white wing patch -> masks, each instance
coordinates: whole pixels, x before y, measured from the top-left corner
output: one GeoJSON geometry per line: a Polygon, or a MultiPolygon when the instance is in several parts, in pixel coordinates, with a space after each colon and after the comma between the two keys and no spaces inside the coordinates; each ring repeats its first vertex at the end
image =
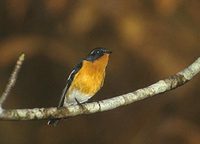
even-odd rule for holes
{"type": "Polygon", "coordinates": [[[74,74],[75,70],[76,69],[72,70],[72,71],[68,77],[68,81],[69,79],[70,81],[72,74],[74,74]]]}

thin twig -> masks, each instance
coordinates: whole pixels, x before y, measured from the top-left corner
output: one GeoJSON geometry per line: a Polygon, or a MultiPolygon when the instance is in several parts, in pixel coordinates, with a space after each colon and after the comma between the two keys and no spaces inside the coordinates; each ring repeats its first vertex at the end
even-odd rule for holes
{"type": "Polygon", "coordinates": [[[5,90],[0,98],[0,107],[2,107],[2,105],[6,99],[10,92],[12,88],[13,87],[14,87],[18,74],[25,58],[25,54],[23,52],[19,57],[17,61],[14,69],[11,75],[7,85],[5,89],[5,90]]]}
{"type": "Polygon", "coordinates": [[[108,99],[97,102],[83,104],[83,105],[85,109],[78,105],[66,107],[58,108],[54,107],[50,108],[43,108],[23,109],[19,109],[1,110],[0,113],[0,120],[35,120],[44,119],[65,118],[83,114],[89,114],[111,110],[116,108],[122,106],[141,100],[145,99],[158,94],[172,90],[184,84],[193,78],[196,74],[200,72],[200,56],[196,61],[187,68],[182,71],[163,80],[161,80],[149,86],[135,91],[127,94],[125,94],[108,99]]]}

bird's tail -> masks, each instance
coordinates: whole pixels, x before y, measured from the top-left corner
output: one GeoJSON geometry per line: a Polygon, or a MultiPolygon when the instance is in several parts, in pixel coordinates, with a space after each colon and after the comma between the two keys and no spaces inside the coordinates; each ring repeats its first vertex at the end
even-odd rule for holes
{"type": "Polygon", "coordinates": [[[57,126],[57,125],[61,119],[50,119],[47,124],[50,125],[57,126]]]}

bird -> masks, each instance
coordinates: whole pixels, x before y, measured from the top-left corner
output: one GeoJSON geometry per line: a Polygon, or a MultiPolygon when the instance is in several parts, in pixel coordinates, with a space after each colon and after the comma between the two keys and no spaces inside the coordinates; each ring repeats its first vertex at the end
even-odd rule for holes
{"type": "MultiPolygon", "coordinates": [[[[108,64],[110,55],[113,52],[103,47],[98,47],[94,49],[74,67],[67,80],[65,88],[63,90],[58,106],[58,108],[63,107],[85,103],[86,102],[91,98],[100,90],[104,83],[104,80],[106,72],[106,68],[108,64]]],[[[52,125],[56,126],[61,119],[51,119],[48,121],[48,125],[52,125]]]]}

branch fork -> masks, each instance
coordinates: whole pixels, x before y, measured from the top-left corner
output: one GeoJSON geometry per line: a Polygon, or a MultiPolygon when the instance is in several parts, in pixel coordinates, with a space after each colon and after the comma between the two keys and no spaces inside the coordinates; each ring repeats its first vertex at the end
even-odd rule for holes
{"type": "MultiPolygon", "coordinates": [[[[163,80],[161,80],[147,87],[125,94],[96,102],[81,104],[84,106],[82,107],[78,105],[77,105],[66,107],[59,108],[55,107],[47,108],[42,108],[22,109],[4,109],[0,106],[0,120],[34,120],[64,118],[71,117],[83,114],[89,114],[111,110],[121,106],[127,105],[140,100],[162,93],[172,90],[186,83],[190,80],[196,75],[200,72],[200,57],[188,67],[178,73],[167,78],[163,80]]],[[[5,90],[1,97],[0,98],[0,105],[2,105],[5,100],[10,92],[15,83],[19,71],[24,60],[25,55],[23,53],[19,58],[5,90]]]]}

